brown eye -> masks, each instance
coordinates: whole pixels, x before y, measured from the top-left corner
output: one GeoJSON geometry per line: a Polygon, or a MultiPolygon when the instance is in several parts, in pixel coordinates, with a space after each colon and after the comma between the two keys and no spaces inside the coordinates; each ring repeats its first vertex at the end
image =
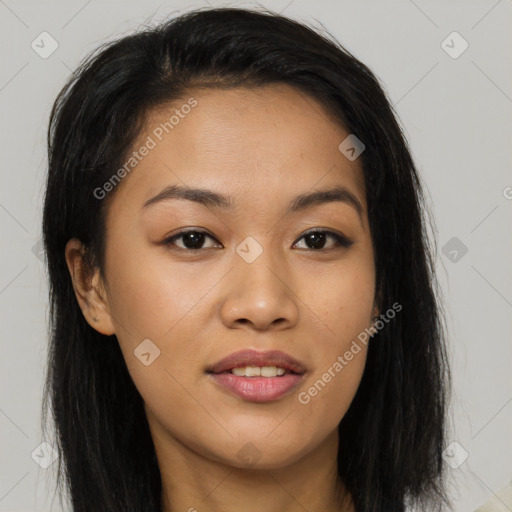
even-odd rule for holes
{"type": "Polygon", "coordinates": [[[205,248],[203,245],[206,239],[215,240],[212,236],[203,231],[195,230],[187,230],[176,234],[164,240],[163,244],[170,246],[176,245],[177,248],[185,250],[199,250],[205,248]],[[183,246],[177,245],[175,242],[181,238],[183,246]]]}
{"type": "Polygon", "coordinates": [[[304,248],[307,250],[318,250],[316,251],[335,249],[341,247],[349,248],[353,243],[353,242],[343,235],[329,231],[315,230],[309,232],[302,236],[299,240],[305,239],[307,247],[304,248]],[[334,247],[325,247],[328,239],[334,240],[334,247]]]}

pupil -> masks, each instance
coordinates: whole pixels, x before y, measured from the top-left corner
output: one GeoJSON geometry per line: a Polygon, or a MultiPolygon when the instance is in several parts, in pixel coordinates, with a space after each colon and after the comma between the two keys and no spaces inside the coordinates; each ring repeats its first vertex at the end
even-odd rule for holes
{"type": "Polygon", "coordinates": [[[313,247],[312,248],[320,249],[323,248],[325,241],[325,233],[312,233],[308,235],[308,237],[313,247]]]}
{"type": "Polygon", "coordinates": [[[204,239],[204,235],[203,233],[193,232],[189,232],[184,235],[183,241],[185,246],[189,249],[200,249],[204,239]]]}

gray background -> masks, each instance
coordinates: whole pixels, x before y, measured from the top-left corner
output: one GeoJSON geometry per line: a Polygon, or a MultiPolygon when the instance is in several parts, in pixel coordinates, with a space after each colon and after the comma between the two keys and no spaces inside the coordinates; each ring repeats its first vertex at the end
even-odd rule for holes
{"type": "MultiPolygon", "coordinates": [[[[320,28],[320,22],[348,49],[369,66],[381,80],[401,120],[434,210],[438,248],[437,266],[446,306],[454,381],[452,408],[453,430],[450,441],[459,443],[449,455],[459,466],[450,470],[456,512],[471,512],[491,497],[496,507],[489,510],[512,510],[503,493],[492,497],[512,481],[512,390],[511,373],[512,275],[510,263],[512,252],[512,191],[511,160],[511,1],[345,1],[280,0],[263,2],[264,6],[320,28]],[[470,46],[455,59],[445,51],[446,44],[459,53],[462,43],[451,36],[443,48],[442,42],[456,30],[470,46]],[[464,449],[469,457],[461,462],[464,449]],[[463,243],[468,253],[460,252],[463,243]]],[[[46,349],[47,287],[43,263],[38,257],[43,186],[46,167],[44,138],[51,104],[71,71],[88,52],[103,42],[130,32],[144,22],[159,21],[171,12],[206,6],[206,2],[118,1],[81,0],[47,1],[0,0],[0,24],[2,65],[0,69],[1,149],[0,229],[1,233],[0,302],[1,321],[0,396],[0,512],[60,510],[57,498],[52,504],[55,464],[44,470],[30,456],[42,441],[39,416],[46,349]],[[44,60],[30,45],[45,30],[59,43],[55,52],[44,60]]],[[[212,1],[210,6],[236,5],[212,1]]],[[[242,2],[235,4],[250,7],[257,4],[242,2]]]]}

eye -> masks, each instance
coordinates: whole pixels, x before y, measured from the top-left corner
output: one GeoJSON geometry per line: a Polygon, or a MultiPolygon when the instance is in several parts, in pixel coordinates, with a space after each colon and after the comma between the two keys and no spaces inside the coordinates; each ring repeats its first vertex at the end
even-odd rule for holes
{"type": "Polygon", "coordinates": [[[342,247],[349,248],[354,242],[341,234],[330,231],[318,229],[315,229],[303,235],[299,240],[305,239],[310,247],[306,247],[305,250],[311,249],[318,251],[326,251],[342,247]],[[334,241],[334,246],[325,248],[325,243],[328,238],[334,241]]]}
{"type": "MultiPolygon", "coordinates": [[[[308,247],[304,247],[305,250],[326,251],[342,247],[349,248],[354,242],[341,234],[326,230],[316,229],[305,233],[298,241],[305,239],[308,247]],[[325,247],[326,242],[329,238],[334,241],[334,245],[331,244],[331,247],[325,247]]],[[[191,251],[197,251],[202,249],[222,246],[221,244],[217,245],[204,246],[205,239],[209,239],[213,241],[218,242],[215,238],[204,231],[195,229],[190,229],[179,232],[161,242],[167,246],[174,246],[179,249],[191,251]],[[183,246],[175,243],[181,239],[183,246]]],[[[294,247],[299,243],[296,241],[294,247]]]]}
{"type": "Polygon", "coordinates": [[[182,231],[164,240],[162,244],[170,246],[175,245],[180,249],[187,250],[199,250],[204,248],[203,245],[206,238],[217,241],[213,237],[206,232],[194,229],[190,229],[185,231],[182,231]],[[183,241],[184,246],[176,245],[175,241],[180,239],[184,240],[183,241]]]}

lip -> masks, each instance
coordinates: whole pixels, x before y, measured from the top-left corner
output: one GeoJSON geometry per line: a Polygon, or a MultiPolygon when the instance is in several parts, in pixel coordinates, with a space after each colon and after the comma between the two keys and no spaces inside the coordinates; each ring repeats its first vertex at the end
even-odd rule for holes
{"type": "Polygon", "coordinates": [[[291,392],[301,384],[307,370],[303,364],[291,356],[281,351],[276,350],[261,352],[253,350],[243,350],[234,353],[219,361],[207,369],[208,376],[219,386],[238,397],[250,402],[268,402],[278,400],[291,392]],[[229,372],[234,368],[244,366],[277,366],[290,372],[278,377],[250,377],[238,376],[229,372]]]}
{"type": "Polygon", "coordinates": [[[297,374],[302,374],[306,373],[306,367],[296,359],[282,351],[275,350],[260,352],[250,349],[246,349],[231,354],[207,368],[207,372],[217,374],[237,367],[250,366],[274,366],[283,368],[297,374]]]}
{"type": "Polygon", "coordinates": [[[213,373],[208,376],[218,385],[232,394],[249,402],[270,402],[275,401],[289,394],[300,385],[305,375],[291,373],[276,377],[245,377],[239,376],[229,373],[223,373],[217,374],[213,373]]]}

